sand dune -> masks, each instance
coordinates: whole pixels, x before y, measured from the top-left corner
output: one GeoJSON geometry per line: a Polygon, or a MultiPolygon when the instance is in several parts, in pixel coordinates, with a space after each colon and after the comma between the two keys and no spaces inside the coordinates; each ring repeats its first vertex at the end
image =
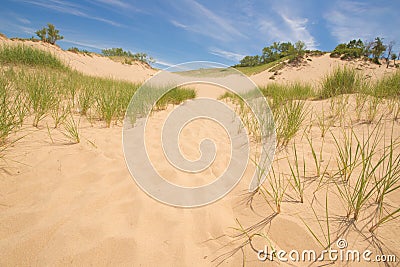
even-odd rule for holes
{"type": "Polygon", "coordinates": [[[300,82],[312,83],[314,86],[318,86],[322,78],[336,68],[346,66],[359,70],[365,79],[373,81],[382,77],[395,71],[393,67],[387,69],[384,65],[379,66],[371,63],[360,60],[352,61],[345,61],[335,58],[331,58],[329,53],[319,56],[310,56],[307,61],[303,62],[300,66],[287,66],[281,70],[277,70],[278,76],[268,70],[262,72],[251,76],[251,79],[259,86],[264,86],[270,83],[288,83],[297,81],[300,82]],[[270,79],[272,76],[274,79],[270,79]]]}
{"type": "MultiPolygon", "coordinates": [[[[228,254],[237,249],[246,238],[231,239],[228,235],[240,234],[233,227],[237,227],[236,218],[245,228],[259,223],[259,230],[267,235],[269,240],[259,236],[254,236],[253,245],[260,249],[271,243],[277,248],[290,249],[322,249],[308,230],[302,219],[306,221],[312,229],[319,229],[319,225],[310,208],[310,202],[314,201],[319,214],[324,214],[325,190],[320,190],[314,195],[315,183],[306,188],[305,203],[296,203],[294,193],[289,190],[280,214],[276,216],[260,194],[255,194],[251,209],[247,202],[248,196],[247,189],[254,167],[250,164],[243,179],[234,190],[218,202],[200,208],[190,209],[175,208],[160,203],[145,194],[132,179],[125,164],[121,140],[122,127],[103,128],[102,122],[92,124],[82,117],[81,122],[81,143],[72,145],[58,129],[52,129],[49,136],[46,128],[33,128],[28,120],[18,136],[27,135],[7,151],[6,164],[0,173],[0,266],[120,265],[125,266],[200,266],[217,265],[221,260],[225,266],[240,266],[243,256],[240,249],[233,255],[228,254]]],[[[156,72],[140,64],[128,66],[97,56],[90,57],[76,54],[41,44],[46,49],[50,49],[76,69],[88,74],[129,80],[134,82],[143,81],[156,72]]],[[[199,157],[198,144],[204,136],[212,136],[221,153],[210,169],[194,180],[195,185],[209,182],[225,169],[227,139],[224,131],[218,125],[200,120],[195,122],[182,132],[183,152],[190,159],[199,157]]],[[[363,63],[347,63],[325,55],[311,59],[306,66],[289,68],[279,71],[275,81],[268,79],[274,73],[264,72],[250,77],[259,85],[278,82],[300,81],[318,83],[321,77],[338,65],[351,64],[357,67],[363,63]]],[[[149,151],[161,173],[177,183],[186,183],[185,178],[169,167],[160,151],[159,133],[163,120],[174,107],[169,106],[167,110],[156,112],[151,119],[149,151]]],[[[400,254],[400,226],[394,221],[379,229],[378,239],[382,241],[382,252],[400,254]]],[[[302,131],[307,131],[314,141],[317,151],[322,144],[315,116],[322,113],[322,108],[329,106],[329,100],[307,102],[309,113],[302,131]]],[[[379,249],[361,235],[350,225],[351,230],[344,235],[352,249],[370,249],[379,254],[379,249]]],[[[339,217],[345,212],[342,203],[334,192],[329,192],[329,207],[333,214],[332,228],[346,229],[339,217]]],[[[313,158],[305,138],[300,134],[294,139],[305,159],[312,166],[313,158]]],[[[284,173],[291,172],[284,160],[288,155],[290,146],[287,150],[278,151],[274,166],[284,173]]],[[[223,91],[208,85],[196,85],[200,96],[217,98],[223,91]]],[[[324,145],[324,161],[333,165],[334,139],[328,136],[324,145]]],[[[256,254],[248,244],[243,249],[247,266],[261,266],[256,254]]],[[[365,75],[380,77],[388,72],[383,66],[364,65],[365,75]]],[[[400,197],[395,194],[389,197],[390,204],[399,206],[400,197]]],[[[354,128],[358,135],[365,129],[366,124],[359,124],[354,128]]],[[[264,266],[286,266],[277,262],[265,262],[264,266]]],[[[355,99],[352,95],[348,101],[351,108],[355,107],[355,99]]],[[[393,131],[398,137],[400,126],[397,122],[393,131]]],[[[334,134],[340,135],[340,127],[332,127],[334,134]]],[[[389,132],[391,125],[388,119],[385,128],[389,132]]],[[[27,45],[38,45],[26,41],[27,45]]],[[[298,266],[309,265],[300,262],[298,266]]]]}
{"type": "Polygon", "coordinates": [[[110,58],[95,54],[88,55],[73,53],[75,52],[65,51],[58,47],[43,42],[23,41],[14,41],[0,37],[0,44],[7,44],[16,45],[21,44],[49,51],[58,57],[66,64],[72,68],[85,74],[102,77],[112,78],[134,82],[142,82],[154,75],[157,71],[151,68],[147,65],[139,62],[133,62],[132,65],[124,64],[111,60],[110,58]]]}

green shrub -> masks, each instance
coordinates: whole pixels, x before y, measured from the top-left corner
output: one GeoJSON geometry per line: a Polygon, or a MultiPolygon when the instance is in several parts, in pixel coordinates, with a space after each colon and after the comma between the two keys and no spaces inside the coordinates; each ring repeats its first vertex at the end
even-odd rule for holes
{"type": "Polygon", "coordinates": [[[353,40],[346,44],[343,43],[336,46],[334,50],[332,52],[330,56],[335,58],[339,58],[339,57],[343,60],[344,60],[363,57],[364,53],[365,47],[363,43],[359,38],[357,41],[353,40]]]}
{"type": "Polygon", "coordinates": [[[109,57],[124,57],[139,61],[146,63],[151,63],[155,62],[153,58],[149,57],[146,53],[133,53],[129,51],[126,51],[121,48],[112,48],[110,49],[103,49],[102,52],[103,55],[109,57]]]}
{"type": "Polygon", "coordinates": [[[57,40],[62,40],[64,37],[60,35],[59,34],[59,30],[57,30],[53,24],[49,23],[47,24],[47,28],[45,27],[35,32],[38,37],[39,37],[41,41],[49,43],[53,45],[54,45],[57,40]]]}

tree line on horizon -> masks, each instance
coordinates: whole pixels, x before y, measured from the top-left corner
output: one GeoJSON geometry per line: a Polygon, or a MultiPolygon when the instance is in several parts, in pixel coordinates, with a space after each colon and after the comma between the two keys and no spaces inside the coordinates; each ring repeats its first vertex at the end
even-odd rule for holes
{"type": "Polygon", "coordinates": [[[123,57],[130,58],[133,60],[135,60],[148,63],[153,63],[155,62],[153,58],[148,56],[146,53],[142,53],[138,52],[139,53],[133,53],[130,51],[126,51],[121,48],[111,48],[109,49],[105,49],[101,50],[101,51],[104,56],[111,57],[115,56],[116,57],[123,57]]]}
{"type": "Polygon", "coordinates": [[[381,65],[380,59],[386,59],[386,67],[389,67],[390,60],[394,60],[394,65],[397,66],[395,60],[400,58],[400,53],[394,53],[393,49],[395,42],[391,41],[387,44],[383,44],[383,38],[377,37],[372,41],[367,41],[363,42],[361,39],[356,40],[352,40],[347,43],[342,43],[338,44],[332,52],[330,56],[335,58],[339,58],[343,60],[346,60],[358,58],[362,58],[367,60],[371,60],[372,62],[381,65]]]}
{"type": "Polygon", "coordinates": [[[241,60],[239,64],[235,65],[235,67],[249,67],[261,65],[269,63],[287,57],[290,61],[294,61],[303,56],[306,51],[306,46],[304,42],[299,40],[294,45],[290,42],[275,42],[271,45],[262,49],[262,54],[253,56],[246,56],[241,60]]]}
{"type": "MultiPolygon", "coordinates": [[[[389,66],[390,60],[394,60],[394,65],[397,66],[395,61],[396,59],[400,60],[400,52],[397,54],[392,51],[395,43],[393,40],[387,44],[383,44],[383,38],[377,37],[372,41],[368,42],[364,42],[360,39],[356,40],[352,40],[347,43],[339,43],[332,52],[330,56],[335,58],[339,58],[343,60],[348,60],[358,58],[363,58],[371,61],[377,64],[381,64],[379,60],[383,58],[386,59],[387,68],[389,66]]],[[[262,48],[262,55],[246,56],[239,61],[241,62],[233,67],[252,67],[261,65],[276,61],[284,58],[289,60],[289,62],[297,61],[302,58],[304,54],[312,52],[317,53],[324,53],[316,49],[312,51],[306,49],[306,44],[302,41],[298,41],[293,44],[290,42],[274,42],[272,45],[262,48]]]]}

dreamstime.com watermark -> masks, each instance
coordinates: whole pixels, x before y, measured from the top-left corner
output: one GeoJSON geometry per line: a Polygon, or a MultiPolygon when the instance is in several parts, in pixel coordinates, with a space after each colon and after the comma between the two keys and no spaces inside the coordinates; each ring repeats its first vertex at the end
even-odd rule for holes
{"type": "Polygon", "coordinates": [[[368,250],[361,251],[353,249],[348,249],[348,242],[344,239],[338,239],[336,243],[337,249],[331,248],[320,251],[310,250],[292,250],[288,251],[284,250],[276,250],[265,245],[264,249],[258,251],[257,256],[258,260],[263,261],[272,261],[277,260],[281,262],[315,262],[330,261],[334,262],[338,261],[343,262],[382,262],[393,263],[397,261],[396,255],[373,255],[373,251],[366,249],[368,250]]]}

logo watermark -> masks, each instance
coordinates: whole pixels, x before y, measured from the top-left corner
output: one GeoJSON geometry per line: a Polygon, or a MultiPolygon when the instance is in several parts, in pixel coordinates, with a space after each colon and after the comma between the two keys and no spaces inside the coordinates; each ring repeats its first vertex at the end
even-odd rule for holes
{"type": "Polygon", "coordinates": [[[281,262],[313,262],[330,261],[337,262],[335,261],[346,262],[396,262],[396,255],[373,255],[372,251],[367,249],[363,251],[352,249],[348,249],[348,244],[345,239],[341,238],[336,241],[336,245],[337,249],[330,248],[321,251],[309,250],[304,250],[300,251],[295,249],[288,251],[280,249],[281,250],[276,250],[265,245],[264,249],[258,251],[257,256],[258,260],[263,261],[272,261],[277,260],[281,262]]]}
{"type": "Polygon", "coordinates": [[[231,154],[230,161],[224,173],[210,184],[194,187],[185,187],[174,184],[161,177],[155,169],[146,150],[146,124],[154,106],[161,97],[176,87],[202,83],[219,86],[237,95],[250,109],[257,121],[260,131],[261,154],[258,158],[258,162],[262,162],[265,171],[262,178],[255,171],[248,191],[254,191],[264,181],[274,156],[276,139],[273,116],[266,100],[256,85],[246,76],[235,69],[218,63],[206,62],[191,62],[178,65],[159,72],[143,84],[135,93],[127,109],[124,121],[123,134],[123,146],[126,163],[133,178],[143,191],[160,202],[179,207],[195,207],[205,205],[218,200],[230,192],[241,179],[248,165],[250,154],[249,136],[245,130],[237,130],[245,128],[239,116],[226,104],[220,100],[209,98],[197,98],[175,108],[167,117],[162,128],[162,138],[161,143],[165,157],[173,167],[189,176],[193,173],[198,173],[209,167],[214,162],[216,151],[216,144],[210,139],[205,139],[200,143],[201,158],[195,161],[187,160],[181,153],[179,146],[179,136],[181,131],[188,123],[198,119],[209,119],[221,125],[225,130],[230,140],[231,148],[231,154]],[[207,71],[211,69],[216,71],[207,71]]]}

